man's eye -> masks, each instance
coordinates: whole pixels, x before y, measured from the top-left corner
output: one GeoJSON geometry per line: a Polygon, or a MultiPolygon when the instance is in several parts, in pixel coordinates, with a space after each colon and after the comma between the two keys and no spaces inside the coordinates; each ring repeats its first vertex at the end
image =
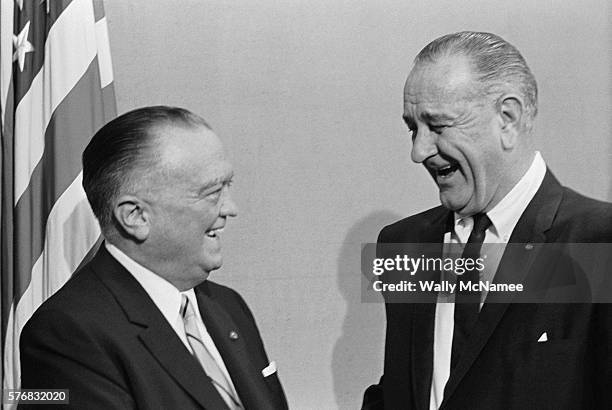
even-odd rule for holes
{"type": "Polygon", "coordinates": [[[429,127],[432,132],[439,134],[448,126],[444,125],[430,125],[429,127]]]}
{"type": "Polygon", "coordinates": [[[207,196],[209,199],[214,200],[218,199],[220,197],[222,189],[219,189],[209,193],[207,196]]]}

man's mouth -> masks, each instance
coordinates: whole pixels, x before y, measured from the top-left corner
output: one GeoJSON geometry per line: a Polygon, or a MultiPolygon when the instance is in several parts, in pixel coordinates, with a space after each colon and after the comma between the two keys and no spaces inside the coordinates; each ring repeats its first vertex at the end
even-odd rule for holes
{"type": "Polygon", "coordinates": [[[449,164],[442,167],[440,167],[435,170],[435,174],[437,178],[443,179],[447,179],[451,177],[459,168],[458,164],[449,164]]]}
{"type": "Polygon", "coordinates": [[[217,229],[212,229],[206,232],[206,236],[210,238],[217,238],[219,233],[223,232],[223,228],[215,228],[217,229]]]}
{"type": "Polygon", "coordinates": [[[453,177],[460,168],[459,164],[455,161],[448,159],[446,164],[440,164],[430,163],[426,165],[429,171],[437,182],[438,184],[446,181],[453,177]]]}

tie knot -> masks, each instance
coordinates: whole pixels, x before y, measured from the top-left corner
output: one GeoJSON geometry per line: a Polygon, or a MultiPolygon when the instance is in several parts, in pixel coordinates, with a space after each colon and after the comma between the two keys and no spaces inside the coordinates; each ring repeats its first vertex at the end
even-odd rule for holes
{"type": "Polygon", "coordinates": [[[180,312],[181,316],[183,319],[187,319],[194,315],[193,307],[192,306],[189,302],[189,300],[187,296],[183,294],[182,296],[181,303],[180,312]]]}
{"type": "Polygon", "coordinates": [[[492,223],[488,216],[484,213],[479,213],[474,215],[473,214],[473,219],[474,223],[472,231],[474,234],[479,236],[484,234],[486,230],[490,227],[492,223]]]}

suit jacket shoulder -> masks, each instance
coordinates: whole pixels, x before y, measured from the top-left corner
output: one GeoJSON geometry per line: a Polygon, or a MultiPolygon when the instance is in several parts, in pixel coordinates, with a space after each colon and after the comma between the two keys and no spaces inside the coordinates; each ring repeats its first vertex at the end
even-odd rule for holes
{"type": "Polygon", "coordinates": [[[196,288],[196,292],[201,291],[217,301],[224,306],[232,310],[239,309],[240,312],[255,320],[250,309],[241,295],[235,290],[227,286],[219,284],[211,280],[207,280],[196,288]]]}
{"type": "Polygon", "coordinates": [[[380,243],[439,242],[440,239],[435,237],[441,229],[445,228],[449,217],[452,213],[442,206],[438,206],[400,220],[384,227],[379,234],[378,241],[380,243]]]}
{"type": "Polygon", "coordinates": [[[569,188],[564,187],[561,201],[550,231],[550,236],[560,241],[581,243],[582,242],[612,242],[612,204],[584,196],[569,188]]]}

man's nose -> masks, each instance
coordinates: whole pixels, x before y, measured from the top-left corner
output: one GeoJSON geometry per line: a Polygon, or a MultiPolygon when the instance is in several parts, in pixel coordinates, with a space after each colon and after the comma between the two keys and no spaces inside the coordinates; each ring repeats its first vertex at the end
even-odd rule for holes
{"type": "Polygon", "coordinates": [[[411,153],[411,158],[414,163],[423,163],[426,159],[436,155],[438,152],[436,142],[437,144],[437,135],[425,127],[415,130],[416,135],[413,139],[413,143],[411,153]]]}
{"type": "Polygon", "coordinates": [[[231,197],[229,193],[226,193],[223,203],[220,210],[220,213],[222,217],[233,217],[237,216],[238,213],[238,209],[236,205],[231,197]]]}

